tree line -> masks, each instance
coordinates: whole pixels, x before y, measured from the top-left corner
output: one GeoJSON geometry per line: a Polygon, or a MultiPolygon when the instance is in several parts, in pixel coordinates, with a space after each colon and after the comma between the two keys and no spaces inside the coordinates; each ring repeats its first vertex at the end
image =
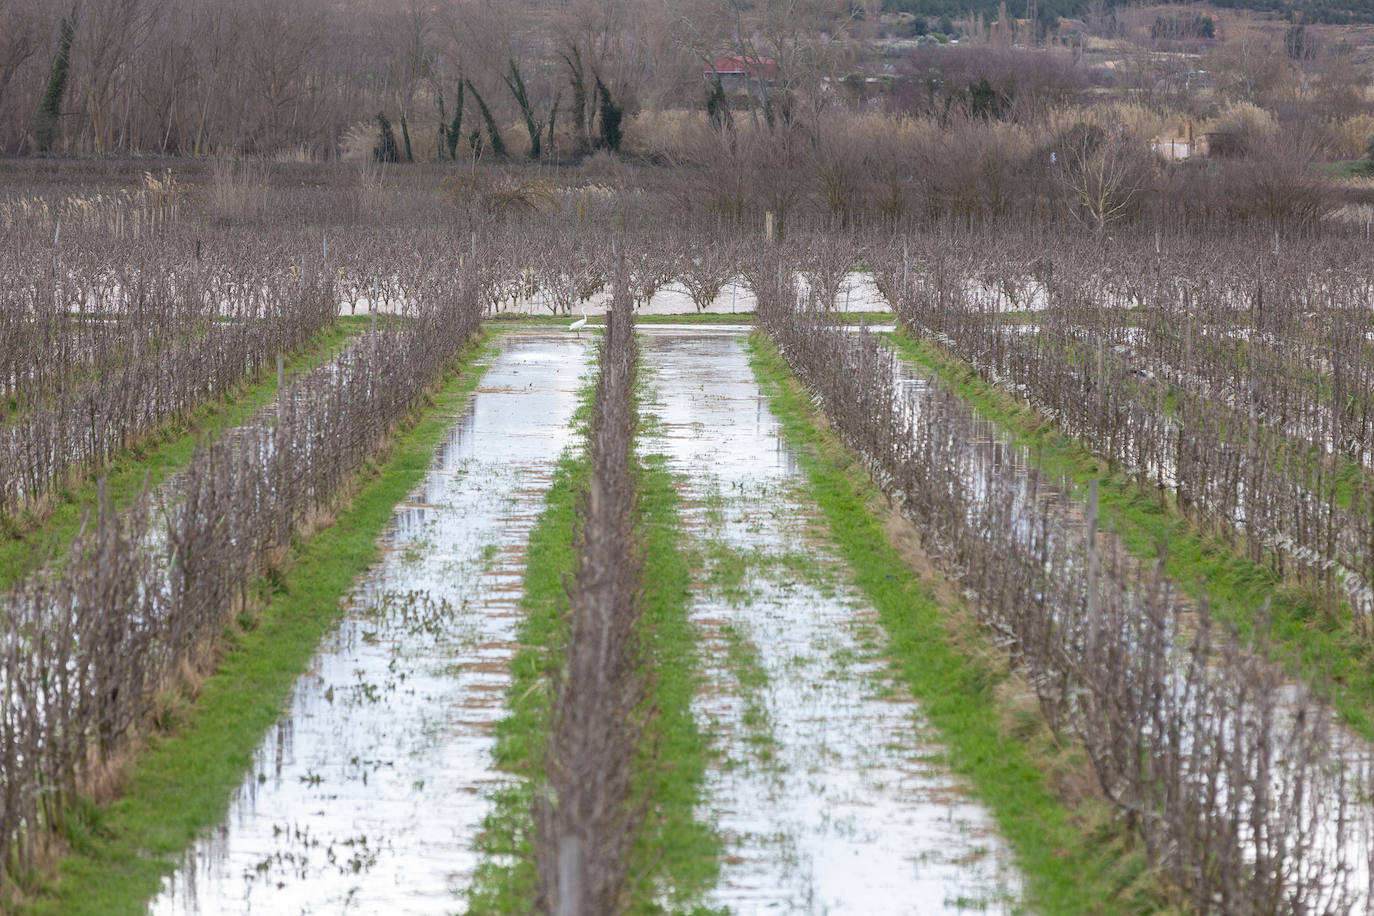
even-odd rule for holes
{"type": "Polygon", "coordinates": [[[373,151],[385,160],[463,158],[474,148],[495,154],[568,155],[620,145],[621,122],[644,105],[700,105],[703,67],[724,52],[779,59],[790,81],[811,80],[846,45],[844,27],[854,16],[840,0],[811,0],[807,4],[768,0],[745,9],[726,0],[578,0],[559,7],[492,0],[411,0],[398,4],[317,0],[0,0],[0,151],[184,155],[293,155],[328,159],[349,151],[373,151]]]}

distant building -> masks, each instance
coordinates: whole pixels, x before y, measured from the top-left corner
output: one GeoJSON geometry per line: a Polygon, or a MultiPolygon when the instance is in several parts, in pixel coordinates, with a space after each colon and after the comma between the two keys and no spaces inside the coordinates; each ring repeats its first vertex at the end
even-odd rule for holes
{"type": "Polygon", "coordinates": [[[1151,149],[1166,161],[1178,161],[1209,156],[1212,134],[1194,135],[1192,122],[1190,120],[1176,131],[1156,136],[1150,142],[1151,149]]]}
{"type": "Polygon", "coordinates": [[[725,91],[734,91],[746,88],[749,81],[758,80],[767,85],[773,85],[779,77],[781,71],[775,59],[763,57],[751,58],[736,56],[727,56],[718,58],[704,67],[704,77],[709,81],[719,78],[725,91]]]}
{"type": "Polygon", "coordinates": [[[1162,158],[1168,161],[1179,161],[1188,159],[1192,154],[1192,144],[1184,139],[1176,138],[1156,137],[1151,142],[1151,149],[1162,158]]]}

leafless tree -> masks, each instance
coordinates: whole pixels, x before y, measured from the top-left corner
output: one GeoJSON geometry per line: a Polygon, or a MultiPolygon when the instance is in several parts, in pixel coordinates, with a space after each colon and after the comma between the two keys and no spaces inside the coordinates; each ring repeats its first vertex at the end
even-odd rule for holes
{"type": "Polygon", "coordinates": [[[1111,224],[1127,216],[1136,205],[1147,183],[1151,164],[1144,143],[1131,138],[1099,137],[1083,131],[1070,146],[1056,152],[1055,174],[1065,194],[1070,214],[1100,234],[1111,224]]]}
{"type": "Polygon", "coordinates": [[[1193,613],[1162,572],[1166,560],[1144,565],[1127,559],[1119,542],[1097,528],[1095,495],[1085,508],[1074,504],[1060,484],[1026,468],[982,434],[974,411],[946,386],[903,387],[893,354],[868,335],[845,332],[774,297],[764,283],[759,309],[768,332],[840,435],[858,452],[894,503],[917,524],[926,547],[976,598],[980,617],[1022,667],[1054,732],[1085,747],[1101,789],[1143,841],[1152,864],[1171,878],[1167,892],[1175,903],[1205,912],[1346,912],[1360,905],[1370,815],[1355,801],[1369,783],[1367,751],[1342,740],[1333,729],[1333,715],[1302,685],[1293,693],[1261,634],[1248,644],[1212,627],[1205,603],[1193,613]]]}
{"type": "Polygon", "coordinates": [[[681,261],[677,279],[686,287],[698,312],[704,311],[713,303],[727,284],[736,279],[739,272],[738,260],[741,249],[730,236],[712,238],[703,244],[693,244],[690,254],[685,254],[681,261]]]}
{"type": "MultiPolygon", "coordinates": [[[[471,286],[455,288],[452,270],[412,257],[421,235],[394,252],[373,240],[343,256],[388,257],[386,269],[405,273],[410,306],[378,323],[364,341],[281,388],[273,410],[226,435],[203,441],[188,465],[159,495],[144,492],[122,511],[107,498],[102,484],[95,512],[71,542],[60,565],[35,569],[0,597],[0,697],[0,894],[41,875],[42,852],[61,830],[77,796],[107,798],[132,745],[158,726],[159,697],[216,656],[213,646],[231,619],[253,611],[253,582],[280,564],[291,539],[336,512],[339,495],[475,333],[481,314],[471,286]]],[[[190,365],[205,363],[225,376],[242,373],[244,352],[231,346],[236,334],[253,334],[258,323],[292,325],[302,316],[245,311],[223,315],[224,334],[202,333],[203,345],[184,363],[175,347],[159,354],[160,375],[153,388],[137,387],[144,400],[121,402],[130,413],[148,414],[190,381],[191,395],[203,382],[184,378],[190,365]]],[[[261,290],[262,276],[243,272],[248,263],[261,270],[261,252],[233,252],[247,258],[216,265],[248,289],[261,290]]],[[[138,317],[139,299],[119,292],[103,313],[105,325],[138,317]]],[[[92,348],[112,376],[131,351],[147,350],[134,339],[111,349],[92,348]]],[[[41,346],[70,349],[70,334],[58,332],[41,346]]],[[[320,261],[305,270],[298,259],[294,275],[328,276],[320,261]]],[[[184,263],[176,274],[182,283],[204,271],[184,263]]],[[[97,344],[107,329],[93,328],[76,339],[97,344]]],[[[127,290],[136,277],[132,270],[121,278],[127,290]]],[[[75,318],[64,310],[54,321],[75,318]]]]}

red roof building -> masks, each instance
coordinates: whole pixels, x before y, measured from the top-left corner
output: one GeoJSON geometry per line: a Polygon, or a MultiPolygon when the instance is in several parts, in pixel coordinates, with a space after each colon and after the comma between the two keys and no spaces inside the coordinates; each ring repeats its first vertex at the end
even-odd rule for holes
{"type": "Polygon", "coordinates": [[[778,79],[780,72],[777,62],[771,58],[749,58],[738,56],[725,56],[716,59],[704,68],[704,74],[708,77],[733,78],[734,80],[759,79],[765,82],[772,82],[778,79]]]}

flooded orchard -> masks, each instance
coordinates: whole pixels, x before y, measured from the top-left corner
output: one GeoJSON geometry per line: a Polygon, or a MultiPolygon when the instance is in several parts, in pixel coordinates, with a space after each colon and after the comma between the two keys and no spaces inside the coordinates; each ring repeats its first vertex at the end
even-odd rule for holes
{"type": "Polygon", "coordinates": [[[816,522],[817,509],[752,371],[739,335],[659,330],[645,332],[643,355],[656,400],[643,408],[661,422],[662,436],[647,446],[664,450],[682,482],[685,519],[703,567],[691,614],[705,647],[703,685],[694,707],[716,744],[716,761],[709,776],[703,818],[717,826],[726,844],[721,880],[707,902],[740,914],[764,911],[898,913],[1017,911],[1020,882],[989,816],[942,763],[942,748],[930,741],[919,708],[889,671],[876,612],[860,597],[816,522]]]}
{"type": "MultiPolygon", "coordinates": [[[[574,335],[511,333],[418,492],[398,509],[384,559],[355,590],[345,619],[295,688],[288,711],[263,741],[222,825],[196,844],[150,908],[153,914],[369,912],[446,913],[456,910],[477,862],[473,844],[501,775],[492,767],[492,726],[502,717],[519,612],[524,547],[559,455],[571,441],[577,388],[590,358],[589,341],[574,335]]],[[[705,902],[742,914],[783,906],[794,912],[835,912],[862,899],[865,912],[1016,910],[1020,884],[989,818],[946,769],[915,704],[888,671],[877,614],[861,599],[815,523],[816,509],[752,374],[739,332],[646,332],[643,356],[654,386],[653,414],[687,502],[684,518],[704,565],[691,616],[705,645],[703,683],[694,708],[713,738],[716,754],[700,816],[721,832],[727,848],[720,883],[705,902]]]]}
{"type": "MultiPolygon", "coordinates": [[[[1098,138],[1126,84],[1107,73],[1133,37],[1057,61],[1078,92],[996,118],[968,118],[883,78],[809,98],[807,68],[881,75],[895,24],[802,10],[788,41],[821,54],[748,61],[700,36],[768,33],[768,5],[687,24],[672,0],[579,31],[574,7],[535,16],[406,16],[387,83],[351,101],[337,90],[376,69],[366,53],[303,65],[301,105],[255,112],[216,100],[235,73],[167,99],[82,105],[57,97],[120,56],[86,20],[40,0],[17,0],[30,54],[15,76],[38,119],[13,133],[0,185],[0,866],[0,914],[383,914],[1154,913],[1374,915],[1374,262],[1369,257],[1364,111],[1307,143],[1277,108],[1262,140],[1185,167],[1150,116],[1098,138]],[[784,119],[737,115],[773,71],[800,92],[784,119]],[[1082,182],[1104,163],[1129,180],[1088,202],[1082,182]],[[646,35],[681,47],[649,69],[636,56],[646,35]]],[[[105,37],[171,48],[195,20],[136,17],[105,37]]],[[[282,0],[319,48],[370,48],[368,27],[330,39],[312,0],[282,0]]],[[[917,56],[948,90],[979,51],[958,38],[917,56]]],[[[1011,79],[1064,47],[1006,55],[1011,79]]],[[[1291,62],[1295,78],[1322,70],[1322,56],[1291,62]]]]}
{"type": "Polygon", "coordinates": [[[153,914],[270,913],[450,913],[477,862],[473,847],[494,781],[492,725],[501,717],[518,620],[526,538],[541,508],[555,462],[574,434],[569,424],[592,349],[586,336],[510,333],[420,486],[397,510],[383,559],[355,589],[344,620],[295,687],[288,709],[260,746],[222,824],[194,845],[150,908],[153,914]]]}

